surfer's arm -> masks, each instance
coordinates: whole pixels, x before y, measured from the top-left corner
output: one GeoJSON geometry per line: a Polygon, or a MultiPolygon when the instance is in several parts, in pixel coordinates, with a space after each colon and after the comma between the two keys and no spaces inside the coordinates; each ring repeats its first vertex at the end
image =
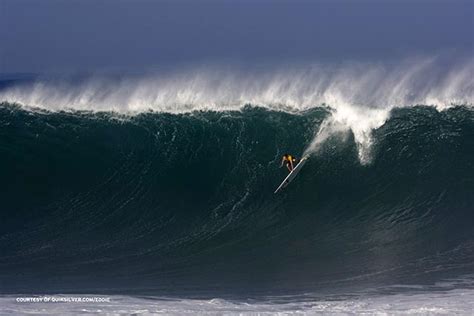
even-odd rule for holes
{"type": "Polygon", "coordinates": [[[283,158],[282,157],[280,168],[284,166],[285,159],[283,158]]]}

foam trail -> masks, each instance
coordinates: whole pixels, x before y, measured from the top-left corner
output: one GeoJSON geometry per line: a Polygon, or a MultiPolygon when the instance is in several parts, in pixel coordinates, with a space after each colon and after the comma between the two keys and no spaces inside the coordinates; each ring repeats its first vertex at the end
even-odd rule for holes
{"type": "Polygon", "coordinates": [[[351,107],[340,107],[333,111],[330,117],[323,121],[314,137],[312,141],[304,151],[303,156],[314,154],[318,154],[323,143],[329,138],[333,136],[338,136],[344,138],[351,129],[358,148],[359,159],[362,164],[366,164],[370,162],[370,150],[372,142],[371,134],[373,130],[381,126],[389,118],[389,111],[384,109],[363,109],[351,107]]]}

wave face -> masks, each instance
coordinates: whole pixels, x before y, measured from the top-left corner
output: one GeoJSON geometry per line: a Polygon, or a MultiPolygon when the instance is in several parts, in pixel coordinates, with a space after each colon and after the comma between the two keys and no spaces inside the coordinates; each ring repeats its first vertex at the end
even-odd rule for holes
{"type": "Polygon", "coordinates": [[[3,293],[36,291],[71,292],[102,291],[184,293],[236,293],[301,291],[420,282],[429,282],[473,272],[474,252],[474,114],[470,106],[455,106],[441,111],[429,106],[393,108],[379,126],[370,127],[371,162],[361,163],[357,132],[323,133],[334,112],[331,108],[319,107],[292,113],[248,105],[239,110],[205,111],[185,113],[143,113],[130,116],[108,112],[57,111],[30,110],[5,102],[0,107],[0,198],[1,202],[0,241],[0,288],[3,293]],[[282,194],[274,195],[273,191],[285,175],[285,170],[277,168],[284,152],[299,154],[306,149],[313,155],[299,176],[282,194]]]}

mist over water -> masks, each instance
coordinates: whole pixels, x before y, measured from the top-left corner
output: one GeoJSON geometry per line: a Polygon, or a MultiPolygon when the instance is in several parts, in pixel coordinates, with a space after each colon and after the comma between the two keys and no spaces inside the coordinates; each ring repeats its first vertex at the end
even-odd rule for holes
{"type": "Polygon", "coordinates": [[[197,67],[180,68],[136,76],[102,76],[74,77],[62,76],[58,78],[46,77],[35,82],[10,88],[0,94],[1,99],[8,102],[40,107],[50,110],[62,110],[67,109],[101,111],[136,112],[152,110],[159,112],[181,113],[196,110],[229,110],[239,108],[246,104],[251,104],[291,111],[299,111],[326,104],[336,108],[347,106],[384,109],[395,106],[405,106],[419,104],[438,106],[442,108],[451,104],[467,104],[472,102],[474,96],[472,77],[474,62],[471,58],[446,65],[435,58],[423,59],[419,58],[391,63],[348,62],[344,64],[327,64],[315,63],[277,66],[257,68],[212,65],[197,67]]]}

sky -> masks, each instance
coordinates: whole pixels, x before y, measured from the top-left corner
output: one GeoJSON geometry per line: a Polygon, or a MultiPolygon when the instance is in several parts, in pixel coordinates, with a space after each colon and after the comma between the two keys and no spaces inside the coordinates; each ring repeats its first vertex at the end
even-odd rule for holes
{"type": "Polygon", "coordinates": [[[226,63],[241,63],[245,64],[359,60],[386,60],[421,55],[450,54],[472,57],[474,50],[474,1],[456,0],[383,0],[255,1],[193,1],[175,0],[171,1],[53,0],[0,0],[0,73],[33,73],[126,70],[136,71],[185,64],[226,63]]]}

